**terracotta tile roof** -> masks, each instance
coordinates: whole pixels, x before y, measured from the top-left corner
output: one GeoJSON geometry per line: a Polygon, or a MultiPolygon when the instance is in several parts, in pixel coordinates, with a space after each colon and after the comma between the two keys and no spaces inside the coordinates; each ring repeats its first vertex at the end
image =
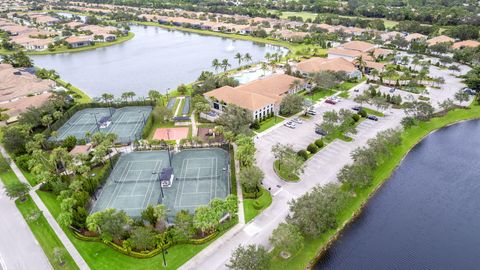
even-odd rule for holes
{"type": "Polygon", "coordinates": [[[272,98],[266,96],[240,90],[227,86],[226,86],[210,91],[204,94],[204,95],[208,97],[212,97],[220,101],[222,101],[228,104],[233,104],[246,109],[254,111],[260,108],[262,108],[270,104],[275,104],[276,100],[272,98]]]}
{"type": "Polygon", "coordinates": [[[336,72],[343,71],[348,73],[353,72],[357,70],[355,66],[351,62],[340,57],[338,58],[329,59],[316,57],[303,61],[297,64],[297,69],[305,73],[310,73],[322,71],[332,71],[336,72]]]}
{"type": "Polygon", "coordinates": [[[43,80],[28,72],[26,72],[21,69],[14,68],[8,64],[0,64],[0,102],[12,100],[16,98],[22,97],[33,94],[40,93],[51,90],[55,84],[52,80],[43,80]]]}
{"type": "Polygon", "coordinates": [[[254,111],[263,108],[268,105],[277,103],[277,102],[281,101],[283,95],[288,92],[291,88],[292,83],[296,80],[302,80],[292,76],[284,74],[276,74],[266,78],[257,80],[251,82],[234,88],[229,86],[225,86],[205,93],[204,95],[208,97],[212,97],[225,102],[228,104],[233,104],[246,109],[254,111]]]}
{"type": "Polygon", "coordinates": [[[80,36],[71,36],[65,39],[66,42],[70,44],[72,43],[83,42],[91,41],[93,40],[92,36],[82,35],[80,36]]]}
{"type": "Polygon", "coordinates": [[[449,42],[453,43],[455,41],[454,39],[444,35],[442,35],[429,39],[426,41],[429,46],[436,45],[436,44],[449,42]]]}
{"type": "Polygon", "coordinates": [[[457,42],[453,44],[452,48],[457,49],[463,48],[466,47],[476,47],[480,46],[480,42],[473,40],[467,40],[463,41],[457,42]]]}
{"type": "Polygon", "coordinates": [[[365,52],[373,50],[376,46],[373,44],[367,42],[361,41],[351,41],[346,43],[345,43],[340,46],[341,47],[348,50],[352,50],[356,51],[365,52]]]}
{"type": "Polygon", "coordinates": [[[45,92],[37,95],[24,97],[16,99],[15,101],[0,103],[0,108],[7,109],[6,113],[11,117],[17,116],[26,111],[30,107],[38,107],[42,105],[48,101],[53,94],[49,92],[45,92]]]}
{"type": "Polygon", "coordinates": [[[404,38],[409,42],[413,41],[411,40],[425,39],[428,37],[422,34],[417,33],[413,33],[408,35],[404,38]]]}
{"type": "Polygon", "coordinates": [[[90,144],[87,144],[83,145],[76,145],[70,152],[71,155],[86,154],[88,154],[90,151],[92,147],[92,145],[90,144]]]}

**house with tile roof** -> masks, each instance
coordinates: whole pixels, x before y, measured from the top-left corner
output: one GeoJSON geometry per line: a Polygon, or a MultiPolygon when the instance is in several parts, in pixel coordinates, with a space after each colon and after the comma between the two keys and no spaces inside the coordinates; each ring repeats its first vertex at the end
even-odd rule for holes
{"type": "Polygon", "coordinates": [[[338,72],[343,72],[350,78],[355,79],[361,79],[362,75],[352,62],[345,59],[341,57],[337,58],[333,58],[329,59],[317,57],[315,57],[299,62],[295,67],[295,69],[301,72],[304,76],[308,76],[310,74],[323,71],[338,72]]]}

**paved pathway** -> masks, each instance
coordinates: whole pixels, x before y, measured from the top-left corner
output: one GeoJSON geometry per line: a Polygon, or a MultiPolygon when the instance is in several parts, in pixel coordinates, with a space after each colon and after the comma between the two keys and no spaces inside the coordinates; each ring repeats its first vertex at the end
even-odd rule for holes
{"type": "MultiPolygon", "coordinates": [[[[38,208],[42,211],[46,219],[52,228],[74,260],[79,268],[83,270],[90,269],[85,261],[81,256],[59,225],[48,209],[38,195],[34,188],[30,193],[30,195],[36,204],[38,208]]],[[[11,162],[10,165],[13,171],[21,182],[28,183],[26,178],[14,162],[11,162]]],[[[0,152],[6,159],[11,160],[4,148],[0,145],[0,152]]]]}
{"type": "Polygon", "coordinates": [[[1,219],[0,226],[0,270],[28,270],[32,269],[45,270],[53,269],[52,268],[43,250],[35,238],[28,225],[16,206],[13,200],[11,200],[5,195],[3,183],[0,181],[0,212],[3,218],[1,219]]]}

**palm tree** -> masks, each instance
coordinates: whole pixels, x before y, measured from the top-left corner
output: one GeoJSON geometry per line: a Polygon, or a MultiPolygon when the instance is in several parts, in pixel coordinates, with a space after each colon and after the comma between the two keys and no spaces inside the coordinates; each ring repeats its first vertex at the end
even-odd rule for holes
{"type": "Polygon", "coordinates": [[[237,59],[237,60],[240,67],[242,60],[243,62],[243,58],[241,54],[242,53],[237,53],[234,58],[237,59]]]}
{"type": "Polygon", "coordinates": [[[379,75],[379,71],[377,69],[373,69],[370,73],[372,76],[375,81],[378,75],[379,75]]]}
{"type": "Polygon", "coordinates": [[[224,72],[228,71],[227,70],[231,65],[228,61],[228,59],[223,59],[221,63],[221,65],[223,68],[224,72]]]}
{"type": "Polygon", "coordinates": [[[365,72],[366,62],[364,60],[362,55],[356,58],[356,64],[362,73],[363,76],[365,72]]]}
{"type": "Polygon", "coordinates": [[[265,76],[265,73],[267,69],[268,71],[268,67],[267,63],[263,62],[261,64],[261,68],[263,72],[263,76],[265,76]]]}
{"type": "MultiPolygon", "coordinates": [[[[162,95],[159,91],[151,89],[148,93],[149,98],[156,103],[158,100],[162,100],[162,95]]],[[[163,102],[162,103],[163,105],[163,102]]]]}
{"type": "Polygon", "coordinates": [[[41,118],[41,122],[43,126],[48,127],[49,130],[50,128],[50,126],[53,122],[53,118],[49,115],[45,115],[41,118]]]}
{"type": "Polygon", "coordinates": [[[271,58],[271,55],[268,51],[265,55],[265,58],[268,62],[271,58]]]}
{"type": "Polygon", "coordinates": [[[105,103],[110,103],[108,102],[114,99],[114,95],[113,95],[109,93],[103,93],[101,96],[101,97],[105,103]]]}
{"type": "Polygon", "coordinates": [[[248,63],[252,61],[252,58],[250,54],[248,53],[247,52],[244,56],[244,61],[246,61],[248,63]]]}
{"type": "Polygon", "coordinates": [[[214,59],[212,62],[212,67],[215,69],[216,73],[221,66],[221,64],[218,59],[214,59]]]}
{"type": "Polygon", "coordinates": [[[129,97],[129,92],[125,92],[121,94],[121,99],[126,102],[129,97]]]}
{"type": "Polygon", "coordinates": [[[300,80],[296,79],[291,83],[290,88],[295,90],[295,93],[301,85],[302,84],[300,80]]]}

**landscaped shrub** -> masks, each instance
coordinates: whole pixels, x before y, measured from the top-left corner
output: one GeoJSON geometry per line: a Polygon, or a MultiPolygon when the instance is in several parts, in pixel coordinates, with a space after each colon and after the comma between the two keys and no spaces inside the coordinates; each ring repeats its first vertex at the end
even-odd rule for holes
{"type": "Polygon", "coordinates": [[[257,200],[253,202],[253,205],[254,209],[259,210],[263,209],[262,208],[262,207],[261,203],[257,200]]]}
{"type": "Polygon", "coordinates": [[[308,145],[307,149],[310,153],[314,154],[314,153],[318,152],[318,148],[315,144],[311,143],[313,144],[308,145]]]}
{"type": "Polygon", "coordinates": [[[28,162],[30,159],[29,155],[27,154],[23,155],[21,155],[16,157],[15,160],[16,165],[21,169],[25,171],[29,171],[28,162]]]}
{"type": "Polygon", "coordinates": [[[306,150],[299,150],[297,153],[297,155],[301,157],[306,161],[308,158],[308,154],[306,150]]]}
{"type": "Polygon", "coordinates": [[[260,125],[258,121],[256,119],[250,126],[250,128],[255,129],[256,129],[256,130],[260,128],[260,125]]]}
{"type": "Polygon", "coordinates": [[[315,145],[319,148],[322,148],[324,145],[324,143],[322,139],[318,139],[315,141],[315,145]]]}
{"type": "Polygon", "coordinates": [[[359,114],[360,116],[365,118],[365,116],[366,118],[368,114],[367,113],[364,109],[362,109],[358,112],[358,116],[359,114]]]}
{"type": "Polygon", "coordinates": [[[358,122],[360,119],[361,118],[359,114],[353,114],[352,117],[355,122],[358,122]]]}

